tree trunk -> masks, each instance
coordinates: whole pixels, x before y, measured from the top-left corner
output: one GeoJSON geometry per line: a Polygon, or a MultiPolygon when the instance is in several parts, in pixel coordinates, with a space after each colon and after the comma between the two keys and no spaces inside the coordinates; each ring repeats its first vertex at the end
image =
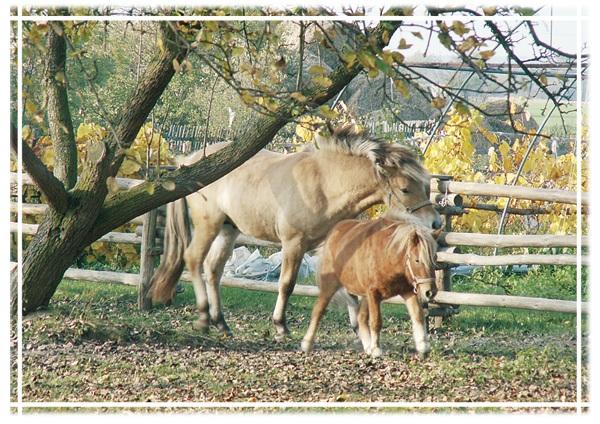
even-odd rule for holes
{"type": "MultiPolygon", "coordinates": [[[[187,49],[175,42],[166,42],[163,50],[158,53],[136,90],[124,107],[121,117],[109,139],[97,142],[88,147],[88,159],[78,181],[67,195],[58,180],[54,182],[43,164],[27,146],[23,146],[24,162],[28,171],[47,197],[50,207],[32,240],[23,255],[22,273],[23,277],[23,312],[27,313],[47,305],[54,293],[64,273],[85,247],[91,243],[90,236],[108,193],[106,180],[116,173],[124,157],[123,150],[130,146],[147,116],[175,73],[172,64],[174,59],[181,60],[187,53],[187,49]],[[47,180],[51,182],[45,190],[47,180]]],[[[66,45],[51,38],[48,42],[49,63],[58,63],[66,45]]],[[[52,113],[48,112],[49,122],[57,128],[72,126],[69,113],[52,113]]],[[[17,286],[17,272],[11,276],[11,310],[14,315],[18,309],[17,286]]],[[[71,153],[66,149],[59,149],[56,153],[62,157],[57,162],[71,163],[65,156],[71,153]]],[[[174,37],[174,33],[168,24],[162,24],[163,36],[174,37]]],[[[64,98],[60,90],[66,90],[63,86],[58,88],[56,99],[64,98]]],[[[58,100],[58,107],[68,109],[68,104],[58,100]]]]}
{"type": "Polygon", "coordinates": [[[77,152],[71,116],[68,102],[66,76],[66,44],[63,33],[64,29],[62,22],[56,20],[49,28],[47,35],[48,52],[46,66],[46,87],[48,99],[47,111],[50,135],[53,143],[55,161],[54,166],[54,174],[64,185],[67,190],[72,188],[77,180],[77,152]]]}

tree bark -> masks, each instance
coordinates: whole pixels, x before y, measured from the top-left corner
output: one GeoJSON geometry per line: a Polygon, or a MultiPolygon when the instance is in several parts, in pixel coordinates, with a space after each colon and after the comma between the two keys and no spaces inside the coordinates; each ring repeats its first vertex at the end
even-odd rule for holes
{"type": "Polygon", "coordinates": [[[45,82],[48,101],[47,110],[50,135],[52,139],[54,151],[54,174],[64,185],[67,190],[71,189],[77,182],[77,152],[73,127],[67,93],[66,70],[66,43],[64,37],[64,27],[62,21],[54,21],[50,26],[47,33],[47,54],[45,82]]]}

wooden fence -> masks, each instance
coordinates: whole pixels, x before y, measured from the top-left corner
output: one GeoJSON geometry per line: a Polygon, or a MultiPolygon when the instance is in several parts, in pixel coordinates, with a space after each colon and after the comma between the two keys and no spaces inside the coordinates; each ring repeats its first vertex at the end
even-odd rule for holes
{"type": "MultiPolygon", "coordinates": [[[[559,190],[536,189],[532,188],[456,182],[447,177],[432,178],[432,200],[441,201],[440,193],[444,193],[446,205],[438,208],[446,217],[446,231],[439,239],[440,248],[436,257],[442,268],[437,273],[438,292],[429,313],[438,320],[455,312],[458,305],[505,307],[535,310],[576,313],[577,305],[574,301],[530,297],[451,292],[450,268],[459,264],[480,265],[510,265],[514,264],[543,265],[577,265],[577,255],[537,254],[503,255],[489,256],[457,252],[461,246],[510,248],[519,247],[552,248],[578,246],[574,235],[494,235],[451,232],[451,217],[465,212],[461,195],[498,196],[540,200],[550,202],[576,203],[576,193],[559,190]]],[[[164,207],[130,221],[138,225],[136,233],[110,232],[99,240],[107,242],[141,244],[140,273],[136,274],[69,268],[64,278],[101,282],[113,282],[138,286],[140,294],[138,304],[143,310],[150,307],[145,301],[145,294],[154,269],[155,257],[162,253],[162,237],[164,233],[164,207]]],[[[225,278],[221,280],[224,286],[271,292],[277,292],[277,284],[239,278],[225,278]]],[[[39,215],[45,213],[47,206],[42,204],[22,204],[23,215],[39,215]]],[[[236,243],[260,246],[279,246],[277,244],[240,235],[236,243]]],[[[314,286],[297,285],[293,293],[308,296],[317,296],[318,288],[314,286]]],[[[143,182],[138,180],[117,178],[118,187],[125,190],[143,182]]],[[[37,224],[22,224],[23,234],[34,234],[37,230],[37,224]]],[[[391,298],[388,303],[404,303],[400,297],[391,298]]],[[[584,301],[581,306],[582,313],[588,313],[588,304],[584,301]]],[[[11,212],[16,213],[19,205],[12,201],[11,212]]],[[[17,224],[11,221],[11,232],[17,232],[17,224]]],[[[31,184],[31,180],[25,174],[23,178],[24,184],[31,184]]],[[[582,246],[588,246],[588,237],[582,237],[582,246]]],[[[189,274],[185,271],[181,280],[190,280],[189,274]]],[[[583,195],[582,204],[587,206],[587,195],[583,195]]],[[[583,266],[588,263],[587,257],[581,257],[583,266]]],[[[11,175],[12,182],[16,183],[16,173],[11,175]]]]}

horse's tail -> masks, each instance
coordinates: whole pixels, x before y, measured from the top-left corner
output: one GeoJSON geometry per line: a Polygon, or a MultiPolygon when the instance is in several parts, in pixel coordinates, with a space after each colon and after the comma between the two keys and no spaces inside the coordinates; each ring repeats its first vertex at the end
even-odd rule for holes
{"type": "Polygon", "coordinates": [[[170,304],[175,295],[176,285],[182,273],[184,266],[184,253],[191,240],[190,224],[187,203],[184,197],[167,205],[165,228],[163,253],[159,267],[156,270],[151,280],[149,293],[153,304],[170,304]]]}

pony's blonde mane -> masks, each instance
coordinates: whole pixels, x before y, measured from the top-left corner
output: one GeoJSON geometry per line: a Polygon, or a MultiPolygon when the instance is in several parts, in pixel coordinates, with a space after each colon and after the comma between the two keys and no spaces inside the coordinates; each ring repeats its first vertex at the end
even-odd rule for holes
{"type": "Polygon", "coordinates": [[[387,247],[399,252],[404,252],[413,247],[413,243],[416,234],[417,243],[415,243],[417,248],[419,261],[427,267],[436,267],[436,261],[437,242],[433,237],[430,229],[418,223],[409,220],[404,222],[393,222],[396,227],[391,237],[387,247]]]}
{"type": "Polygon", "coordinates": [[[409,147],[394,143],[389,143],[382,139],[371,136],[365,132],[359,132],[354,125],[344,125],[333,130],[332,135],[328,137],[317,135],[316,142],[318,150],[364,157],[371,161],[379,178],[387,178],[390,170],[397,170],[407,177],[428,186],[430,176],[418,159],[416,155],[409,147]]]}

